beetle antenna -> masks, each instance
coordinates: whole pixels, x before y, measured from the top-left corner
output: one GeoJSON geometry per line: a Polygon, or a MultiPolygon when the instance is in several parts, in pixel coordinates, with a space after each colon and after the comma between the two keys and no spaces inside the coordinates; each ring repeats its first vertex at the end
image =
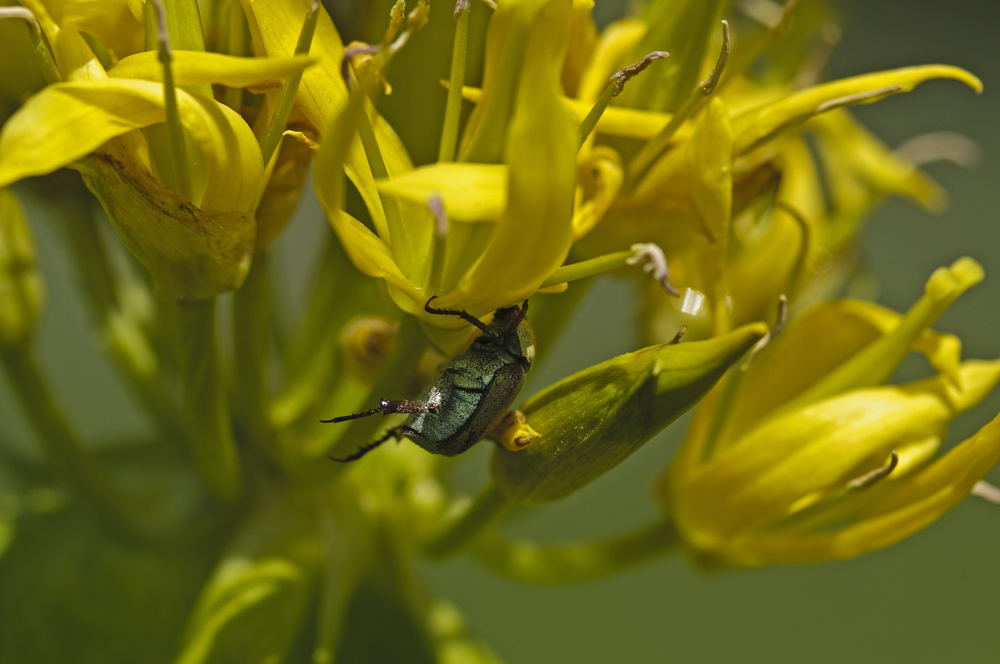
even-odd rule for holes
{"type": "Polygon", "coordinates": [[[516,330],[519,325],[525,318],[528,308],[528,300],[526,299],[522,304],[520,309],[515,317],[508,326],[506,331],[508,334],[513,331],[516,330]]]}
{"type": "Polygon", "coordinates": [[[450,315],[457,316],[468,322],[492,337],[496,338],[497,334],[481,321],[464,310],[440,309],[431,307],[430,303],[438,297],[433,295],[425,305],[425,311],[431,314],[440,315],[450,315]]]}

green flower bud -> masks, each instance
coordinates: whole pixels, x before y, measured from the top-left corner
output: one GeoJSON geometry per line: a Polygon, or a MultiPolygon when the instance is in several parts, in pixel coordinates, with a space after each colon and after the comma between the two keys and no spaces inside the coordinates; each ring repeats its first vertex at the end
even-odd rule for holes
{"type": "Polygon", "coordinates": [[[24,344],[34,331],[43,300],[43,285],[36,268],[33,240],[24,212],[13,193],[4,187],[0,192],[0,348],[24,344]]]}
{"type": "Polygon", "coordinates": [[[718,337],[703,341],[655,346],[617,357],[571,376],[532,397],[521,409],[531,427],[542,435],[523,451],[513,452],[498,446],[493,458],[492,473],[497,487],[510,498],[526,503],[541,503],[559,499],[582,487],[616,466],[643,444],[698,402],[736,361],[768,331],[763,323],[754,323],[718,337]]]}

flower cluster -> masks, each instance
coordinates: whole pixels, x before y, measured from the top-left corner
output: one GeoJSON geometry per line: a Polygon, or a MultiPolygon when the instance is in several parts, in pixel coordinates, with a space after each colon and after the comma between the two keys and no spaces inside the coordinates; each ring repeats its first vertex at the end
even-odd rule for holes
{"type": "MultiPolygon", "coordinates": [[[[939,518],[973,490],[1000,457],[1000,418],[939,457],[949,422],[984,399],[1000,378],[1000,361],[962,360],[960,340],[931,328],[953,301],[985,276],[969,257],[931,274],[922,297],[905,315],[857,299],[835,299],[856,267],[856,244],[865,217],[886,196],[905,196],[931,211],[943,207],[946,196],[918,165],[883,146],[847,110],[943,77],[981,90],[978,78],[960,68],[930,64],[824,82],[822,66],[838,35],[816,2],[739,13],[722,0],[654,0],[638,14],[597,30],[588,0],[500,0],[484,4],[396,3],[378,26],[336,25],[318,0],[22,0],[20,7],[0,7],[0,72],[19,59],[38,63],[0,83],[0,361],[38,442],[38,460],[0,448],[0,464],[15,480],[0,510],[0,563],[30,581],[17,592],[32,593],[46,572],[32,553],[46,539],[21,534],[74,527],[115,599],[104,605],[75,577],[34,602],[22,619],[60,631],[55,649],[70,659],[77,639],[137,652],[159,647],[184,662],[273,660],[490,662],[495,656],[465,631],[452,605],[428,600],[412,574],[412,558],[470,553],[499,573],[529,582],[562,583],[591,579],[679,549],[700,565],[754,566],[848,558],[890,545],[939,518]],[[150,439],[113,451],[76,433],[37,362],[34,338],[43,304],[42,280],[22,198],[52,201],[99,339],[150,421],[150,439]],[[494,526],[510,507],[561,500],[613,469],[692,408],[686,440],[655,489],[662,516],[639,531],[609,540],[559,547],[507,540],[494,526]],[[508,413],[528,369],[544,359],[595,277],[610,271],[634,284],[644,303],[636,320],[650,346],[591,367],[532,395],[508,413]],[[329,227],[304,312],[294,324],[275,324],[271,248],[292,218],[310,175],[329,227]],[[471,502],[446,481],[450,460],[409,445],[375,447],[389,438],[421,437],[421,446],[440,452],[475,425],[496,442],[488,485],[471,502]],[[890,381],[910,352],[925,354],[936,375],[904,385],[890,381]],[[129,618],[154,608],[169,617],[129,638],[129,618]],[[441,387],[465,394],[463,405],[441,409],[441,387]],[[231,340],[218,335],[221,314],[230,315],[231,340]],[[437,375],[426,401],[412,400],[437,375]],[[121,243],[101,230],[106,216],[121,243]]],[[[0,626],[0,660],[29,662],[32,643],[16,625],[0,626]]]]}

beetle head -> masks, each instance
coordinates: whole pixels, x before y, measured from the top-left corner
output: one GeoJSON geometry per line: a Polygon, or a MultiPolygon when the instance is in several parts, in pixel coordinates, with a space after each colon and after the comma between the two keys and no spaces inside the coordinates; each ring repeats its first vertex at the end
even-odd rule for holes
{"type": "Polygon", "coordinates": [[[525,318],[529,302],[525,300],[521,307],[505,307],[497,310],[490,326],[494,333],[496,340],[513,356],[523,360],[525,371],[531,370],[535,355],[535,337],[531,326],[525,318]]]}

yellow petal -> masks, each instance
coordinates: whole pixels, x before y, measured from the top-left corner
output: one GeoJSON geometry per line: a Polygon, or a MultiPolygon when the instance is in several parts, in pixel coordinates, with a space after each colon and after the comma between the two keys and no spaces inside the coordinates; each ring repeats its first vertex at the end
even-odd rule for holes
{"type": "MultiPolygon", "coordinates": [[[[303,57],[247,58],[207,52],[185,51],[174,51],[172,65],[175,84],[179,86],[216,83],[232,87],[266,86],[279,89],[283,81],[297,74],[316,62],[313,58],[303,57]]],[[[159,82],[163,81],[163,68],[156,51],[145,51],[122,59],[107,71],[109,77],[125,79],[139,79],[159,82]]]]}
{"type": "Polygon", "coordinates": [[[250,210],[254,201],[237,201],[211,211],[197,208],[170,191],[138,161],[133,143],[138,137],[131,135],[114,139],[96,153],[74,165],[84,176],[84,181],[101,203],[124,243],[150,273],[156,292],[165,299],[179,301],[199,300],[239,288],[249,269],[254,244],[255,228],[250,210]]]}
{"type": "Polygon", "coordinates": [[[460,305],[479,314],[526,299],[566,259],[572,240],[572,210],[575,185],[577,140],[575,122],[560,102],[560,71],[568,34],[571,4],[568,0],[550,0],[539,12],[528,41],[513,115],[507,134],[504,161],[510,167],[508,205],[492,235],[488,248],[458,290],[443,297],[442,306],[460,305]]]}
{"type": "Polygon", "coordinates": [[[121,58],[145,50],[145,37],[143,25],[132,13],[126,0],[45,0],[45,5],[54,21],[63,29],[84,32],[94,37],[108,49],[115,58],[121,58]]]}
{"type": "Polygon", "coordinates": [[[917,66],[857,76],[811,87],[792,94],[774,103],[742,113],[733,119],[734,147],[735,154],[742,154],[775,137],[783,131],[799,125],[814,115],[850,104],[871,103],[890,94],[908,91],[928,80],[936,78],[950,78],[962,81],[978,92],[983,88],[979,79],[963,69],[942,65],[917,66]]]}
{"type": "MultiPolygon", "coordinates": [[[[163,90],[160,84],[146,81],[105,79],[96,81],[62,83],[49,86],[28,101],[8,122],[0,133],[0,184],[5,185],[28,176],[49,173],[94,151],[112,138],[165,120],[163,90]]],[[[207,162],[207,179],[204,198],[199,205],[207,212],[242,209],[249,211],[256,200],[262,172],[261,158],[255,138],[247,125],[236,113],[214,101],[178,90],[177,98],[183,124],[203,152],[207,162]]]]}
{"type": "Polygon", "coordinates": [[[347,255],[359,270],[372,277],[384,279],[403,294],[404,298],[416,303],[423,299],[423,294],[403,275],[395,261],[388,245],[360,222],[342,210],[344,199],[344,184],[342,170],[353,145],[357,145],[356,130],[364,111],[364,100],[360,91],[355,91],[348,104],[341,109],[328,129],[315,159],[314,170],[314,185],[317,196],[347,255]]]}
{"type": "Polygon", "coordinates": [[[757,564],[772,562],[790,563],[813,562],[852,558],[893,544],[928,526],[958,504],[1000,459],[1000,415],[973,436],[951,450],[940,459],[919,472],[899,482],[881,503],[858,521],[837,530],[808,533],[779,533],[746,542],[749,553],[740,553],[757,564]]]}
{"type": "Polygon", "coordinates": [[[1000,362],[968,362],[962,366],[964,392],[958,392],[939,377],[902,386],[856,390],[763,423],[717,456],[683,477],[684,487],[674,498],[680,520],[693,530],[699,530],[720,538],[773,523],[783,517],[801,497],[840,488],[852,479],[881,465],[895,445],[939,434],[954,416],[983,399],[1000,377],[1000,362]]]}
{"type": "Polygon", "coordinates": [[[500,164],[478,164],[454,162],[447,162],[421,167],[395,178],[378,180],[376,184],[379,193],[396,196],[424,206],[432,195],[437,194],[442,197],[449,220],[462,221],[497,221],[507,205],[508,166],[500,164]]]}
{"type": "Polygon", "coordinates": [[[946,203],[946,194],[932,179],[917,168],[894,154],[859,124],[845,111],[835,111],[817,116],[808,125],[830,148],[837,151],[842,163],[860,176],[879,193],[908,195],[928,210],[940,212],[946,203]]]}

